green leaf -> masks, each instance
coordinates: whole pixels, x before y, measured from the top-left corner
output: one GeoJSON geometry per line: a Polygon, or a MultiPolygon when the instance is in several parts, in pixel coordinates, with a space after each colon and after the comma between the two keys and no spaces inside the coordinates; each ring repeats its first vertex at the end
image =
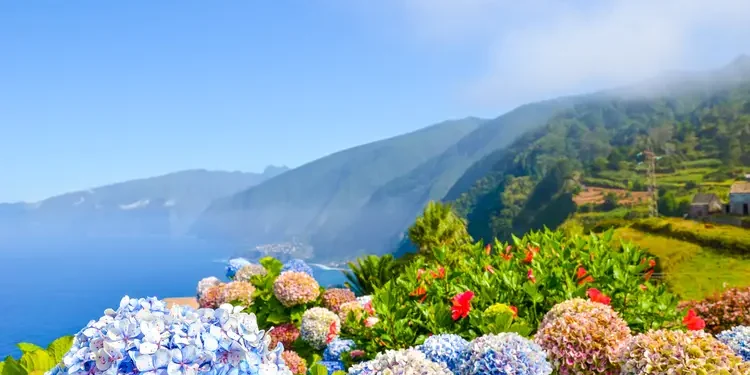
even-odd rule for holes
{"type": "Polygon", "coordinates": [[[328,375],[328,372],[326,367],[320,364],[316,363],[311,366],[308,372],[311,375],[328,375]]]}
{"type": "Polygon", "coordinates": [[[42,349],[31,352],[24,353],[21,357],[19,364],[30,373],[34,371],[46,371],[51,369],[58,364],[56,363],[46,350],[42,349]]]}
{"type": "Polygon", "coordinates": [[[55,340],[48,346],[47,350],[50,355],[56,363],[60,363],[62,361],[63,357],[71,348],[73,344],[74,338],[73,336],[64,336],[55,340]]]}
{"type": "Polygon", "coordinates": [[[44,349],[34,344],[22,342],[17,344],[17,346],[22,352],[23,353],[33,352],[37,350],[44,350],[44,349]]]}
{"type": "Polygon", "coordinates": [[[10,356],[7,356],[4,361],[4,365],[2,369],[3,371],[1,375],[27,375],[28,373],[20,364],[20,363],[10,356]]]}
{"type": "Polygon", "coordinates": [[[5,362],[0,362],[0,375],[4,374],[3,373],[3,369],[5,365],[5,362]]]}
{"type": "Polygon", "coordinates": [[[287,318],[286,315],[281,312],[277,311],[272,311],[267,318],[266,321],[274,325],[278,325],[279,324],[284,323],[287,318]]]}
{"type": "Polygon", "coordinates": [[[268,270],[269,274],[276,275],[280,274],[281,270],[283,267],[283,263],[276,259],[272,257],[265,257],[260,259],[259,263],[268,270]]]}
{"type": "Polygon", "coordinates": [[[339,370],[335,371],[332,375],[346,375],[347,373],[343,371],[339,370]]]}

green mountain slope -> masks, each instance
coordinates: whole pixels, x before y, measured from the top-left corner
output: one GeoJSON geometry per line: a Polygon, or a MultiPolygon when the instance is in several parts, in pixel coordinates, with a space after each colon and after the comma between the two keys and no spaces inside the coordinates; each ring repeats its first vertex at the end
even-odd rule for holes
{"type": "Polygon", "coordinates": [[[468,218],[470,234],[477,238],[506,237],[511,233],[522,233],[545,225],[557,226],[577,209],[572,199],[581,181],[609,180],[619,184],[638,180],[638,155],[649,142],[665,157],[660,161],[660,168],[681,168],[685,163],[708,158],[721,160],[726,167],[750,165],[750,61],[743,57],[721,70],[704,74],[673,76],[657,85],[635,87],[596,95],[555,116],[542,128],[526,133],[507,148],[490,154],[467,171],[484,170],[484,174],[459,195],[460,187],[452,189],[447,196],[455,199],[457,210],[468,218]]]}
{"type": "Polygon", "coordinates": [[[525,131],[541,126],[555,113],[573,105],[577,99],[570,97],[523,105],[495,119],[484,122],[475,130],[469,133],[443,152],[420,165],[413,170],[388,182],[374,192],[368,201],[359,211],[346,230],[342,231],[332,247],[352,250],[358,253],[381,253],[391,250],[397,245],[406,229],[421,212],[428,201],[442,199],[464,173],[468,167],[493,151],[503,148],[525,131]]]}
{"type": "MultiPolygon", "coordinates": [[[[354,219],[360,208],[367,203],[375,192],[389,182],[406,174],[444,151],[463,137],[478,127],[483,120],[474,117],[460,120],[445,122],[407,134],[342,151],[317,160],[290,171],[278,177],[230,197],[214,202],[194,228],[195,233],[202,236],[240,239],[252,243],[283,242],[292,238],[312,244],[318,254],[337,252],[329,247],[354,219]]],[[[345,253],[347,249],[339,249],[338,255],[345,253]]]]}

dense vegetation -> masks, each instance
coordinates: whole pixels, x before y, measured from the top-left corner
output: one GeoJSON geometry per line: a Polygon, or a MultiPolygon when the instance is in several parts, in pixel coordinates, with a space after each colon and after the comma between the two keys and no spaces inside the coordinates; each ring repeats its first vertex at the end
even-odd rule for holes
{"type": "MultiPolygon", "coordinates": [[[[488,174],[455,201],[458,211],[469,219],[469,232],[476,238],[490,239],[497,236],[504,238],[544,226],[556,227],[578,210],[572,199],[582,185],[626,189],[632,191],[645,190],[641,152],[649,146],[663,157],[659,159],[657,172],[662,174],[697,173],[695,169],[700,168],[704,175],[692,183],[670,184],[669,178],[660,182],[662,214],[681,216],[686,212],[685,202],[700,188],[705,192],[728,187],[727,183],[739,175],[742,166],[750,165],[750,83],[739,83],[720,89],[687,92],[676,96],[652,98],[617,98],[604,96],[578,105],[557,115],[542,128],[526,134],[507,148],[492,156],[496,161],[488,174]]],[[[617,200],[612,198],[609,209],[616,208],[617,200]]]]}

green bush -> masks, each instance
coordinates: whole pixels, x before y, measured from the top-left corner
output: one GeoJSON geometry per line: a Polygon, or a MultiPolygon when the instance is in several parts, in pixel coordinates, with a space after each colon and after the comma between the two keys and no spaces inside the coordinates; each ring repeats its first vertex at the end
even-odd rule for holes
{"type": "Polygon", "coordinates": [[[744,229],[737,227],[716,224],[711,226],[689,220],[657,218],[649,218],[636,221],[630,226],[636,229],[646,232],[663,235],[698,244],[702,246],[731,251],[743,254],[750,254],[750,232],[744,229]]]}
{"type": "Polygon", "coordinates": [[[446,265],[451,248],[434,249],[435,261],[417,260],[406,268],[402,274],[376,291],[373,297],[373,306],[378,313],[379,321],[371,328],[356,330],[353,334],[356,343],[370,355],[389,349],[401,349],[420,344],[430,334],[453,333],[470,340],[485,333],[516,332],[523,335],[533,332],[546,312],[557,303],[576,297],[586,297],[589,288],[596,288],[611,298],[611,305],[625,320],[634,331],[640,332],[674,325],[678,321],[677,298],[666,290],[666,286],[652,284],[646,280],[645,273],[652,265],[643,251],[629,244],[624,244],[618,248],[611,247],[612,231],[599,235],[565,237],[564,232],[544,230],[530,233],[522,238],[513,237],[513,245],[497,242],[488,247],[476,243],[462,261],[451,266],[446,265]],[[488,308],[499,303],[506,304],[517,311],[517,317],[499,319],[485,315],[488,308]],[[455,315],[456,309],[467,304],[457,300],[465,292],[471,292],[470,309],[465,317],[455,315]]]}
{"type": "Polygon", "coordinates": [[[55,340],[46,348],[42,348],[36,345],[28,343],[19,343],[18,346],[22,353],[21,358],[17,360],[10,356],[6,357],[4,361],[0,362],[0,375],[40,375],[50,370],[62,361],[64,354],[68,352],[72,346],[73,342],[73,336],[64,336],[55,340]]]}
{"type": "Polygon", "coordinates": [[[620,182],[607,179],[591,177],[585,177],[581,180],[585,185],[593,187],[608,188],[622,189],[626,189],[629,187],[625,184],[620,182]]]}

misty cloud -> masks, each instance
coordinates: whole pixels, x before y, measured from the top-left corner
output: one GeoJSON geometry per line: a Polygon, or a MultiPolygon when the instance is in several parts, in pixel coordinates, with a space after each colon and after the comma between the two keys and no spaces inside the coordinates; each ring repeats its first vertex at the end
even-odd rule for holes
{"type": "Polygon", "coordinates": [[[482,0],[395,0],[387,3],[402,11],[413,37],[438,45],[449,43],[478,44],[487,58],[484,69],[478,73],[474,82],[467,82],[467,94],[474,100],[482,102],[501,102],[519,104],[528,101],[570,93],[571,88],[587,90],[634,82],[674,69],[703,69],[717,67],[741,52],[750,52],[750,0],[616,0],[594,1],[532,0],[526,1],[482,0]],[[704,65],[708,60],[712,66],[698,66],[698,56],[704,65]]]}

